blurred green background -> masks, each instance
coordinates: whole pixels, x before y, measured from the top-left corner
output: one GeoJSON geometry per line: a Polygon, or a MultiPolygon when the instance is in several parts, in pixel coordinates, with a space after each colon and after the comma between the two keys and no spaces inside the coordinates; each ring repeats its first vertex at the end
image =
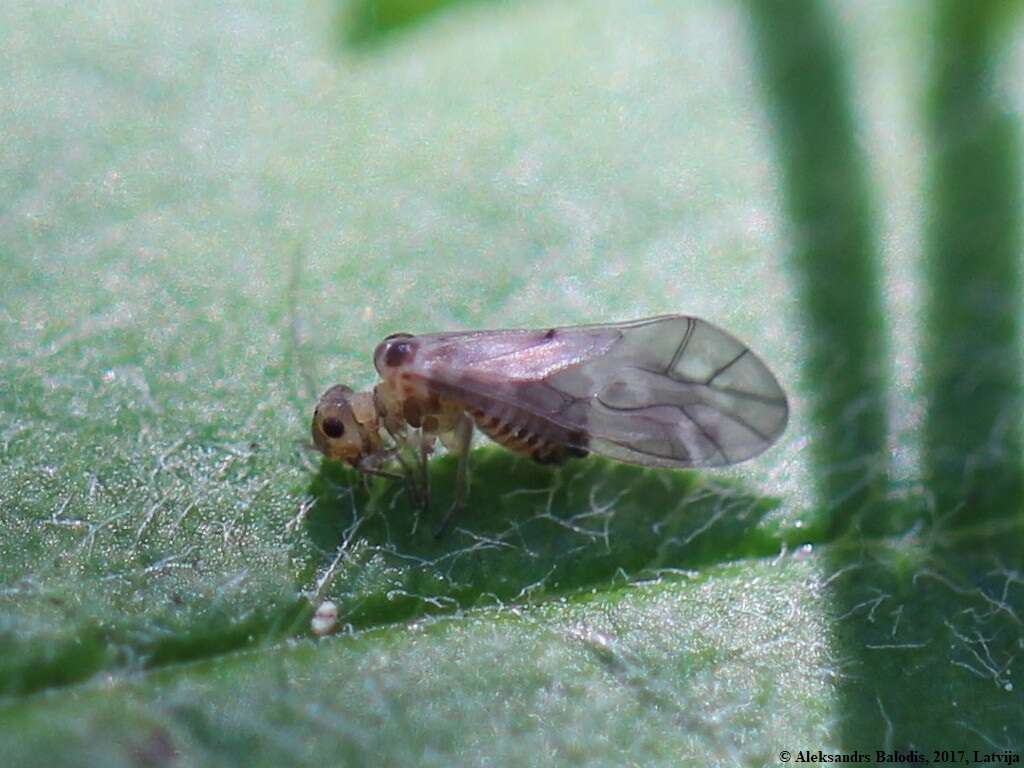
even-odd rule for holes
{"type": "MultiPolygon", "coordinates": [[[[1024,750],[1024,569],[1020,414],[1022,20],[1015,2],[453,2],[413,0],[145,4],[96,2],[0,4],[0,738],[9,765],[779,765],[779,752],[875,750],[1024,750]],[[372,384],[372,346],[388,333],[623,320],[668,312],[696,314],[731,329],[768,361],[790,393],[793,417],[782,442],[759,459],[721,473],[648,471],[591,458],[556,471],[480,446],[467,515],[442,543],[394,483],[361,481],[303,450],[315,397],[331,383],[372,384]],[[340,605],[340,634],[317,641],[308,630],[313,607],[326,597],[340,605]]],[[[455,468],[442,458],[431,469],[442,511],[455,468]]]]}

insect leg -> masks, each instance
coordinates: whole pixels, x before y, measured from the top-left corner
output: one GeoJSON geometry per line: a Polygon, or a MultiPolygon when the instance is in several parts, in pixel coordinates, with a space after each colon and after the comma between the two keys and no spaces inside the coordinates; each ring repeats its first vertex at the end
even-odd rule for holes
{"type": "Polygon", "coordinates": [[[406,459],[402,454],[409,449],[411,440],[407,435],[393,430],[389,427],[384,426],[395,444],[394,457],[402,469],[408,492],[414,504],[424,507],[424,495],[417,481],[417,475],[406,459]]]}
{"type": "Polygon", "coordinates": [[[419,455],[418,453],[421,483],[423,494],[423,512],[429,511],[431,500],[431,494],[429,470],[428,465],[430,455],[433,449],[433,443],[434,437],[425,433],[421,433],[420,438],[419,455]]]}
{"type": "Polygon", "coordinates": [[[458,454],[458,462],[456,474],[455,500],[438,527],[435,531],[434,538],[439,540],[446,534],[457,515],[464,505],[469,480],[468,475],[468,466],[470,458],[470,447],[472,440],[474,424],[469,416],[463,413],[460,417],[453,432],[454,442],[450,449],[458,454]]]}
{"type": "Polygon", "coordinates": [[[366,455],[357,462],[356,469],[361,473],[368,476],[377,476],[400,480],[405,479],[402,475],[382,469],[379,465],[389,459],[395,457],[395,452],[388,450],[366,455]]]}
{"type": "Polygon", "coordinates": [[[365,475],[372,476],[382,477],[394,480],[402,480],[406,478],[402,475],[377,468],[360,468],[359,471],[365,475]]]}

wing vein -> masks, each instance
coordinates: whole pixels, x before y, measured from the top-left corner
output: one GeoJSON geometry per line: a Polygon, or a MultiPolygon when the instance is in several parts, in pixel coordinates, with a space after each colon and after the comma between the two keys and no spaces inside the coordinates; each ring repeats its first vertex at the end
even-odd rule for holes
{"type": "Polygon", "coordinates": [[[687,318],[687,329],[681,342],[663,373],[671,379],[676,379],[671,373],[684,353],[693,335],[696,324],[692,318],[687,318]]]}
{"type": "Polygon", "coordinates": [[[731,360],[727,363],[715,370],[704,384],[710,387],[713,383],[715,379],[730,368],[748,353],[749,349],[745,348],[731,360]]]}
{"type": "MultiPolygon", "coordinates": [[[[701,423],[691,416],[684,405],[678,404],[676,406],[686,419],[690,421],[705,438],[714,446],[716,450],[723,458],[727,464],[732,462],[730,458],[723,449],[719,441],[709,433],[701,423]]],[[[722,414],[727,416],[729,414],[722,414]]]]}

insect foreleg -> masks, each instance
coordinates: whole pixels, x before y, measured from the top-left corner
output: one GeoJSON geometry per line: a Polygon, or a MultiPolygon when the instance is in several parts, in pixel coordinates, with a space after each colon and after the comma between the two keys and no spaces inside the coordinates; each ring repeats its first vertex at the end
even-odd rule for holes
{"type": "Polygon", "coordinates": [[[355,466],[358,471],[364,475],[384,477],[399,480],[404,479],[402,475],[382,469],[380,465],[386,461],[395,457],[397,451],[391,450],[387,450],[369,454],[363,457],[357,462],[355,466]]]}
{"type": "MultiPolygon", "coordinates": [[[[425,509],[429,503],[429,492],[425,485],[421,487],[419,473],[410,465],[408,459],[402,455],[404,451],[411,452],[415,440],[402,430],[394,430],[385,423],[385,429],[395,445],[393,452],[393,457],[401,467],[408,491],[415,504],[425,509]]],[[[420,463],[419,449],[416,449],[415,462],[420,463]]]]}
{"type": "Polygon", "coordinates": [[[360,468],[359,471],[365,475],[372,476],[382,477],[394,480],[403,480],[405,476],[377,468],[360,468]]]}
{"type": "MultiPolygon", "coordinates": [[[[431,499],[431,495],[429,471],[429,459],[434,447],[435,435],[421,428],[421,429],[401,438],[404,447],[412,454],[412,458],[415,462],[415,483],[417,491],[417,499],[422,511],[429,511],[431,499]]],[[[403,467],[411,476],[414,470],[403,463],[403,467]]]]}
{"type": "Polygon", "coordinates": [[[456,516],[464,505],[469,480],[468,469],[474,425],[472,420],[467,414],[462,413],[449,439],[444,440],[446,446],[451,452],[459,454],[456,475],[455,498],[453,504],[434,533],[434,538],[439,539],[443,537],[450,527],[456,516]]]}

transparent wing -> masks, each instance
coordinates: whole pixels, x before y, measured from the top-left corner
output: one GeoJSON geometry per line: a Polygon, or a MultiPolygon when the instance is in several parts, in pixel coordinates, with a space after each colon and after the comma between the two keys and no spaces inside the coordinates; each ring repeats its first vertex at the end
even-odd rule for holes
{"type": "Polygon", "coordinates": [[[739,462],[760,454],[783,434],[788,418],[787,398],[771,371],[753,352],[730,334],[698,318],[674,315],[626,323],[549,329],[545,331],[492,331],[417,337],[421,349],[414,370],[441,393],[505,412],[509,418],[542,421],[557,429],[565,443],[627,462],[658,466],[719,466],[739,462]]]}

